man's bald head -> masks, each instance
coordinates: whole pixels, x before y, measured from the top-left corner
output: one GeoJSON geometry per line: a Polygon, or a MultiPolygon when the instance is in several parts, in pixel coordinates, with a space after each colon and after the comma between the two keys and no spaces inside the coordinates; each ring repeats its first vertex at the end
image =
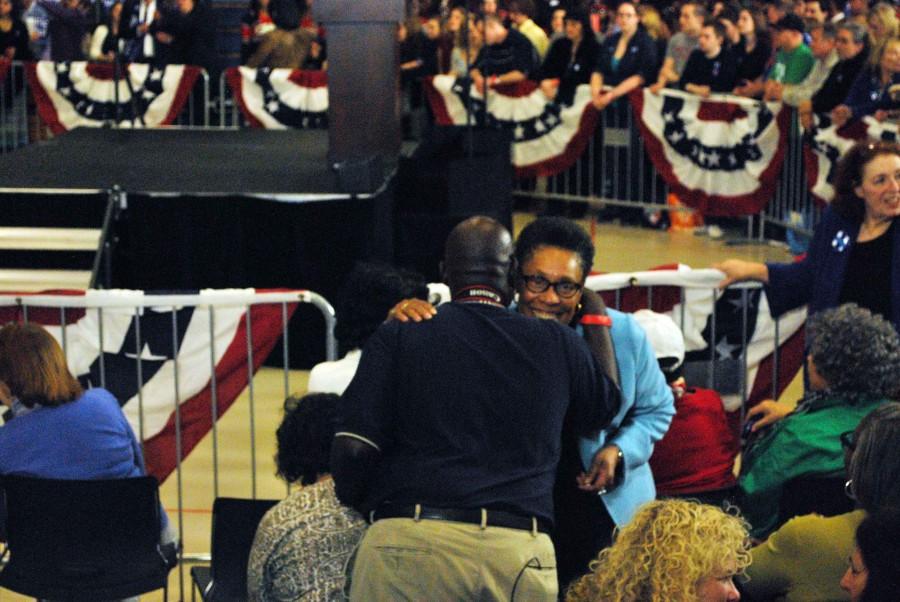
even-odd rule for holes
{"type": "Polygon", "coordinates": [[[496,220],[483,216],[475,216],[460,223],[452,230],[447,239],[442,267],[444,279],[453,292],[465,287],[477,285],[484,285],[493,287],[508,297],[510,292],[509,275],[513,260],[513,247],[512,238],[508,230],[496,220]]]}

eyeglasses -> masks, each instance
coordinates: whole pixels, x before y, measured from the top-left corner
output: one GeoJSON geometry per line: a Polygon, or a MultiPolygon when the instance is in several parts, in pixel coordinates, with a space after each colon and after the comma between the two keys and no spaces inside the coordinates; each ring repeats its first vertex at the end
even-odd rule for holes
{"type": "Polygon", "coordinates": [[[847,431],[840,434],[840,441],[843,448],[851,452],[855,450],[856,444],[854,435],[854,431],[847,431]]]}
{"type": "Polygon", "coordinates": [[[568,280],[563,280],[555,282],[551,282],[542,276],[538,275],[534,275],[520,274],[521,281],[524,281],[526,289],[533,293],[542,293],[548,290],[552,286],[556,294],[561,298],[572,298],[582,289],[582,285],[568,280]]]}

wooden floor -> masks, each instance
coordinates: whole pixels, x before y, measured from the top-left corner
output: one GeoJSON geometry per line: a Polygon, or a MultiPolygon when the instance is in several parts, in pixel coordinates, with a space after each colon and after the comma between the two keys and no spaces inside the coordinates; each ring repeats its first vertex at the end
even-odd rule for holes
{"type": "MultiPolygon", "coordinates": [[[[253,497],[253,492],[251,452],[255,444],[256,496],[262,498],[282,498],[287,487],[274,476],[275,431],[281,419],[281,405],[284,398],[283,371],[264,367],[254,379],[255,443],[251,445],[249,400],[246,391],[219,421],[217,430],[218,448],[218,496],[253,497]]],[[[762,260],[788,261],[790,257],[783,248],[772,246],[726,246],[723,242],[687,233],[672,233],[600,223],[596,228],[595,243],[597,247],[596,269],[609,272],[641,270],[668,263],[679,262],[697,268],[708,267],[714,262],[729,257],[762,260]]],[[[180,526],[186,556],[209,553],[210,513],[212,503],[217,494],[214,481],[212,433],[201,442],[184,462],[180,473],[174,473],[161,487],[162,500],[174,524],[180,526]],[[179,477],[183,511],[180,522],[177,513],[179,494],[179,477]]],[[[184,591],[185,599],[190,599],[189,563],[172,572],[169,600],[179,600],[179,591],[184,591]]],[[[290,391],[304,393],[308,374],[304,371],[290,371],[290,391]]],[[[19,601],[28,599],[0,588],[0,602],[19,601]]],[[[517,214],[515,220],[517,231],[534,218],[530,214],[517,214]]],[[[799,385],[795,382],[784,395],[784,399],[797,399],[799,385]]],[[[141,597],[146,601],[162,600],[161,591],[141,597]]],[[[586,228],[591,229],[591,224],[584,222],[586,228]]]]}

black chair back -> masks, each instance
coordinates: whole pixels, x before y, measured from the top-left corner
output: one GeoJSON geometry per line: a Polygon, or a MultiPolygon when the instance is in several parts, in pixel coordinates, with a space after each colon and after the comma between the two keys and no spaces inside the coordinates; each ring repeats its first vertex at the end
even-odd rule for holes
{"type": "Polygon", "coordinates": [[[98,600],[124,598],[165,587],[171,566],[160,552],[160,510],[157,481],[152,477],[105,480],[58,480],[5,475],[0,482],[5,493],[7,514],[6,533],[10,556],[9,563],[0,575],[0,586],[32,597],[57,600],[98,600]]]}
{"type": "Polygon", "coordinates": [[[854,502],[845,494],[845,483],[847,479],[846,475],[830,476],[811,475],[794,479],[788,482],[783,489],[779,510],[779,522],[784,523],[792,517],[815,513],[827,517],[834,516],[850,512],[854,509],[854,502]]]}
{"type": "Polygon", "coordinates": [[[209,583],[201,583],[199,577],[206,572],[192,570],[192,575],[200,588],[204,602],[220,602],[245,601],[247,597],[247,573],[250,551],[257,528],[265,513],[276,504],[278,500],[260,500],[229,498],[217,498],[213,504],[211,564],[209,571],[209,583]]]}

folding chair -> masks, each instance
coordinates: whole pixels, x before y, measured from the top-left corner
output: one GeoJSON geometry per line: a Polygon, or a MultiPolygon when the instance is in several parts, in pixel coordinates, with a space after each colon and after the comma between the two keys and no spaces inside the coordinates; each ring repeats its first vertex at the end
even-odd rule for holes
{"type": "MultiPolygon", "coordinates": [[[[278,500],[260,500],[229,498],[216,498],[213,507],[211,537],[211,565],[191,568],[191,577],[204,602],[241,602],[247,600],[247,574],[250,551],[257,528],[265,513],[276,504],[278,500]]],[[[192,601],[196,592],[192,587],[192,601]]]]}
{"type": "Polygon", "coordinates": [[[58,480],[5,475],[0,481],[6,496],[7,520],[6,526],[9,562],[0,574],[0,586],[27,596],[43,599],[92,602],[130,597],[162,588],[167,599],[168,572],[178,563],[174,553],[167,557],[160,544],[160,510],[157,481],[153,476],[111,480],[58,480]]]}

